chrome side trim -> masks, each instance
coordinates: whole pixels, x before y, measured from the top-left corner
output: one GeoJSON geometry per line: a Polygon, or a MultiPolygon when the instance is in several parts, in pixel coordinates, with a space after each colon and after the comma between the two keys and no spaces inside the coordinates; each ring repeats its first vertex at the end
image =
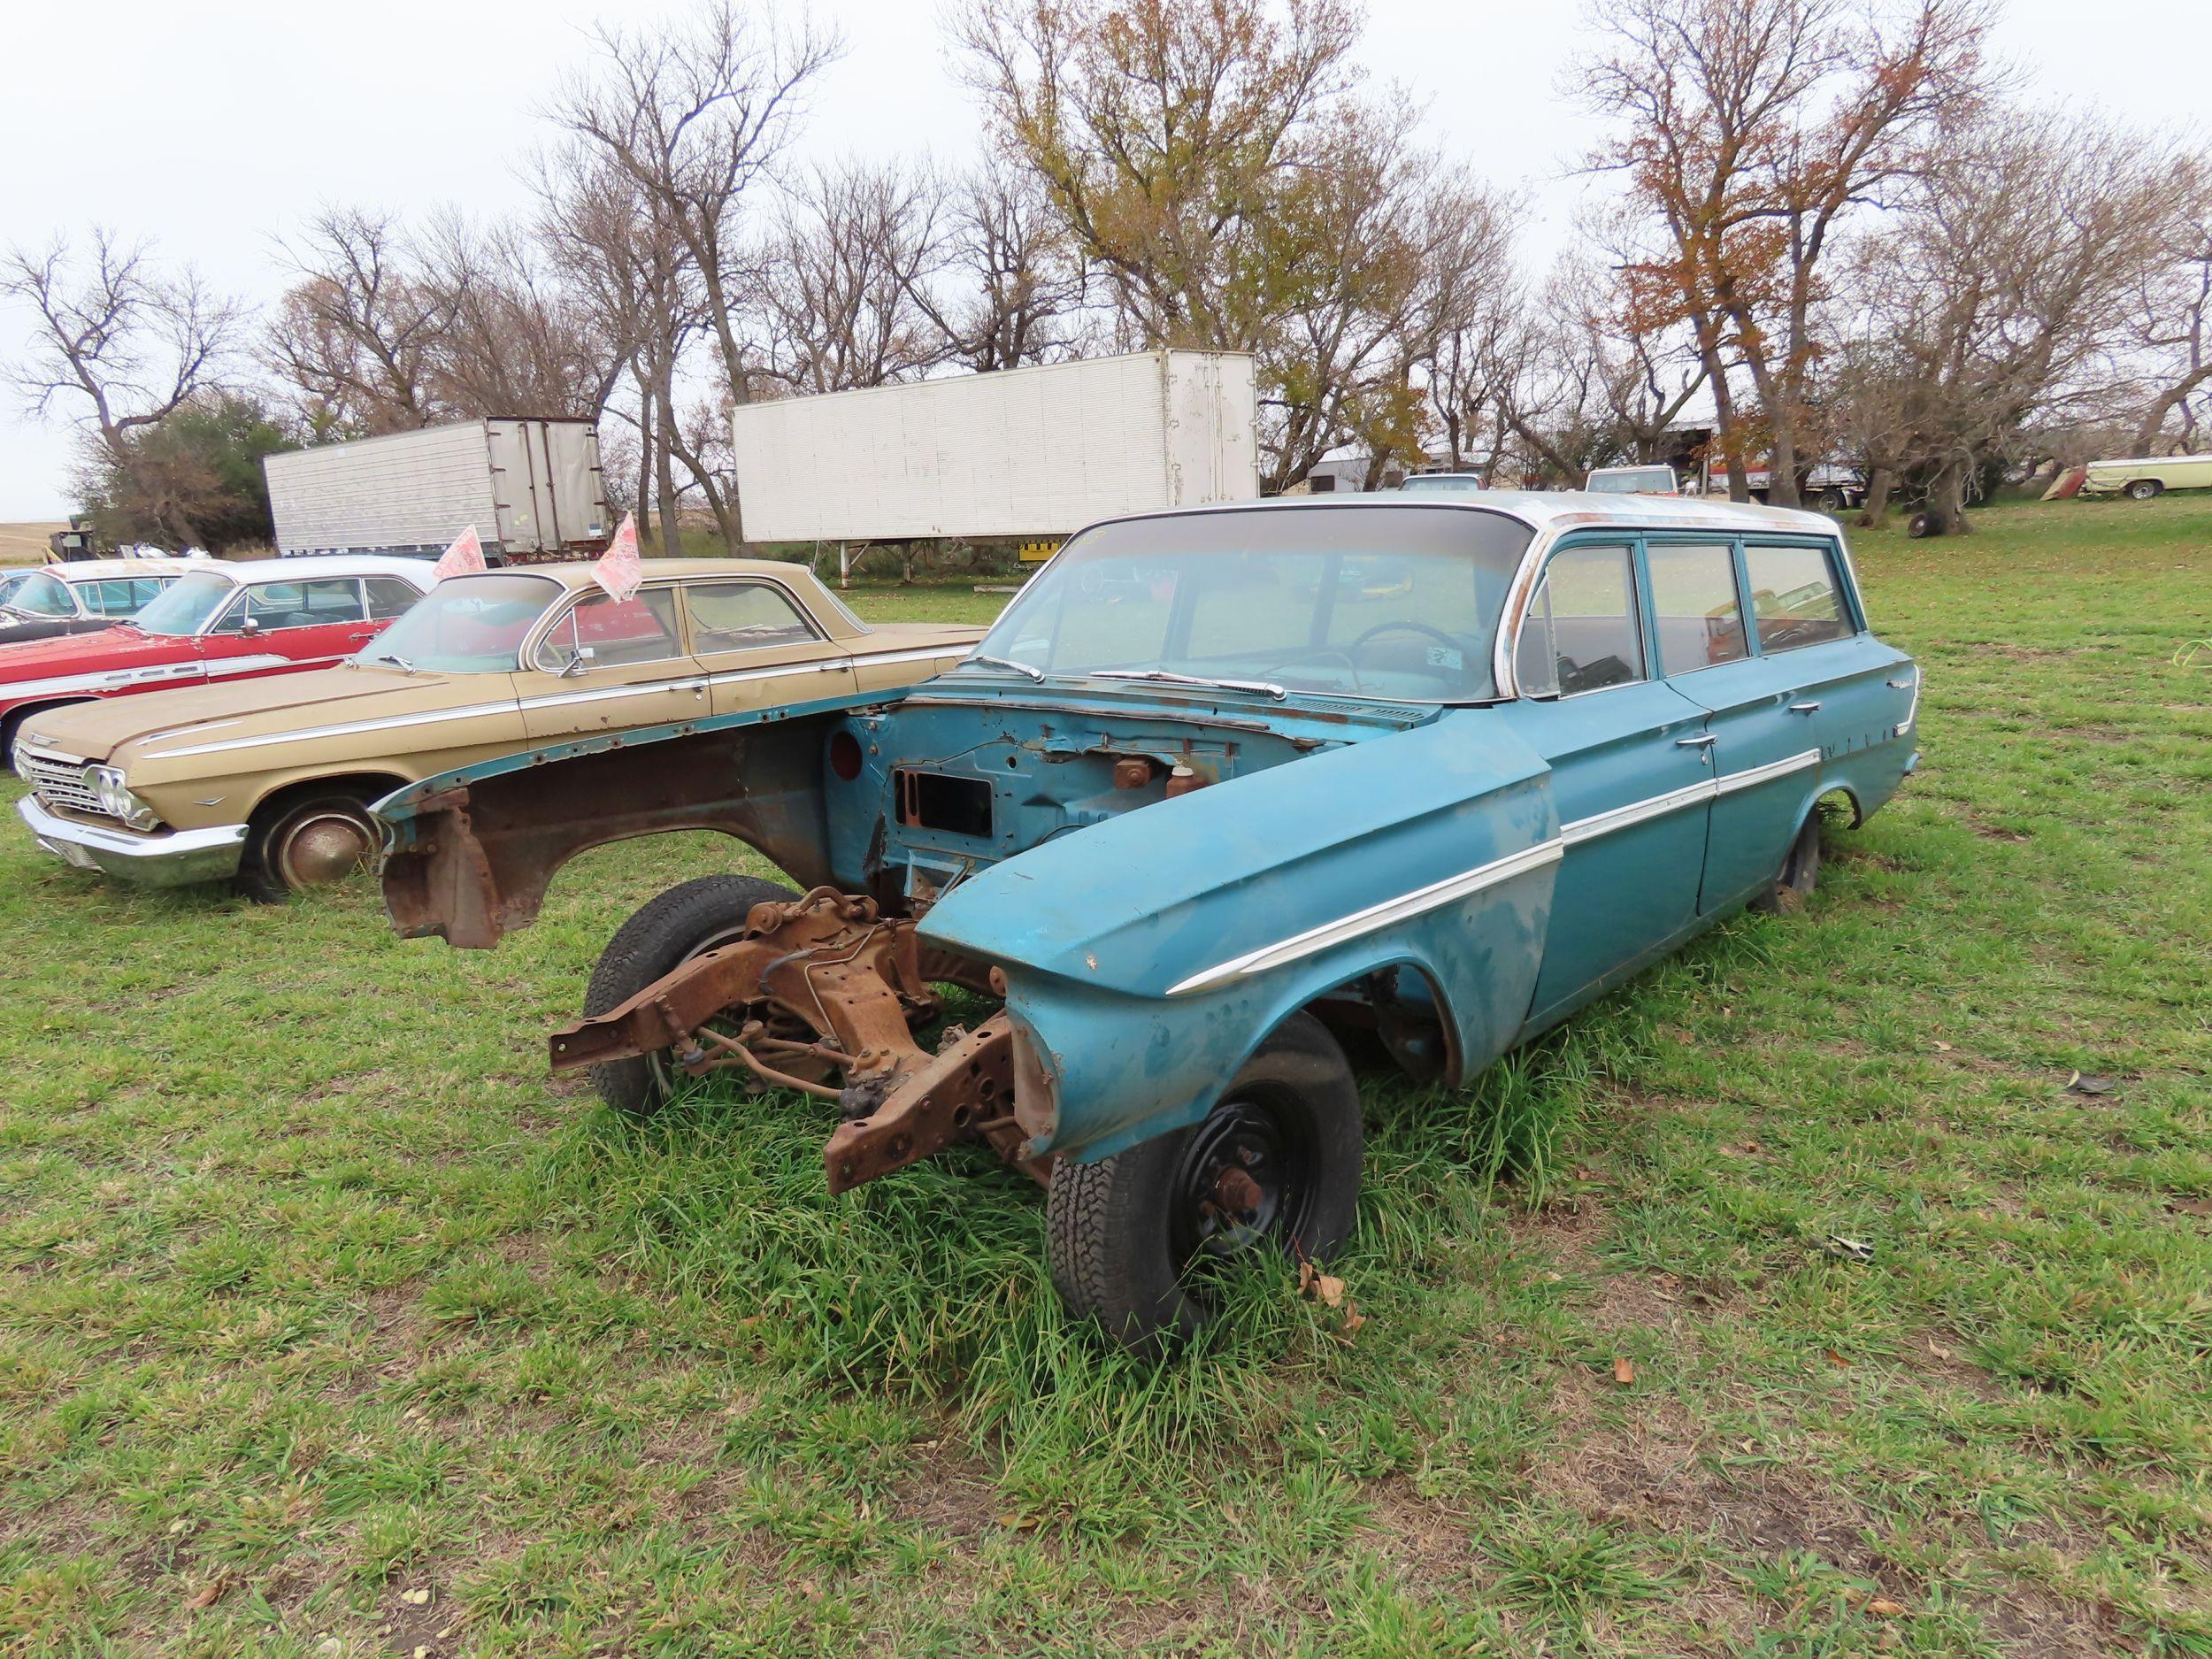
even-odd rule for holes
{"type": "Polygon", "coordinates": [[[450,709],[378,718],[183,746],[145,751],[141,759],[179,758],[292,741],[349,736],[368,732],[399,729],[445,721],[515,712],[518,705],[511,699],[450,709]]]}
{"type": "Polygon", "coordinates": [[[257,673],[282,665],[296,665],[303,669],[327,666],[343,659],[337,655],[308,658],[293,658],[272,652],[229,657],[207,658],[204,670],[210,679],[257,673]]]}
{"type": "Polygon", "coordinates": [[[1232,959],[1188,978],[1169,988],[1168,995],[1184,995],[1277,967],[1398,922],[1410,918],[1555,863],[1563,856],[1563,842],[1551,839],[1232,959]]]}
{"type": "Polygon", "coordinates": [[[1696,784],[1563,825],[1559,837],[1563,845],[1573,846],[1672,812],[1709,801],[1717,791],[1715,781],[1708,778],[1696,784]]]}
{"type": "Polygon", "coordinates": [[[1711,787],[1717,796],[1740,791],[1822,764],[1823,749],[1812,749],[1762,766],[1722,775],[1711,787]]]}

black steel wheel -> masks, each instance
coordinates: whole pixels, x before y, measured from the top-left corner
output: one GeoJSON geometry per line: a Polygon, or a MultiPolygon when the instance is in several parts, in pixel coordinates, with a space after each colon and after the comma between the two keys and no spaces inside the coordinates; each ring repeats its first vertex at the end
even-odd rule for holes
{"type": "Polygon", "coordinates": [[[2155,480],[2138,480],[2127,485],[2125,492],[2129,498],[2138,501],[2147,501],[2154,498],[2163,492],[2162,483],[2155,480]]]}
{"type": "Polygon", "coordinates": [[[365,802],[357,795],[336,792],[291,801],[255,828],[246,849],[237,880],[241,891],[260,902],[281,902],[290,892],[341,881],[373,864],[380,843],[380,833],[365,802]]]}
{"type": "Polygon", "coordinates": [[[1907,533],[1909,539],[1925,539],[1939,533],[1939,523],[1934,514],[1927,511],[1916,511],[1908,519],[1907,533]]]}
{"type": "Polygon", "coordinates": [[[1258,1252],[1327,1260],[1349,1236],[1354,1222],[1363,1148],[1358,1096],[1350,1066],[1333,1035],[1310,1014],[1288,1018],[1239,1071],[1205,1120],[1095,1163],[1055,1164],[1047,1206],[1053,1281],[1072,1313],[1096,1318],[1109,1337],[1133,1354],[1151,1358],[1196,1331],[1216,1310],[1210,1271],[1258,1252]]]}
{"type": "Polygon", "coordinates": [[[1817,810],[1808,819],[1793,843],[1778,874],[1770,886],[1751,902],[1751,908],[1767,913],[1787,913],[1801,908],[1815,891],[1821,861],[1821,815],[1817,810]]]}
{"type": "MultiPolygon", "coordinates": [[[[583,1011],[588,1018],[606,1014],[685,962],[740,937],[753,909],[763,902],[787,902],[800,896],[791,889],[764,879],[718,873],[695,879],[666,890],[638,910],[612,937],[598,960],[586,992],[583,1011]]],[[[658,1054],[593,1065],[588,1071],[595,1089],[608,1105],[632,1117],[649,1117],[668,1101],[674,1078],[658,1054]]]]}

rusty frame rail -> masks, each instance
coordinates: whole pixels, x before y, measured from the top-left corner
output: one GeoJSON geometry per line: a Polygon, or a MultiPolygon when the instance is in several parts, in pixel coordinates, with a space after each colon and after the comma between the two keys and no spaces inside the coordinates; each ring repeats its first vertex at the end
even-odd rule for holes
{"type": "Polygon", "coordinates": [[[683,964],[611,1010],[550,1033],[548,1048],[553,1070],[566,1071],[665,1051],[690,1076],[737,1068],[761,1082],[838,1101],[842,1120],[824,1148],[829,1191],[840,1194],[933,1156],[963,1135],[976,1135],[1041,1182],[1048,1177],[1049,1160],[1023,1157],[1026,1135],[1013,1114],[1020,1059],[1018,1033],[1002,1011],[970,1031],[948,1027],[933,1055],[912,1034],[943,1012],[933,982],[996,992],[994,978],[958,957],[922,949],[911,919],[882,918],[872,900],[824,887],[790,902],[755,906],[741,938],[683,964]]]}

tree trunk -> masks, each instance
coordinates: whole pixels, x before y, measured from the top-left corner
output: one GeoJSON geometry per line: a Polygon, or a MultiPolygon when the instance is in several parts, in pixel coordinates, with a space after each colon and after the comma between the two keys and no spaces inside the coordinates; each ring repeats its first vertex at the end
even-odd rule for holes
{"type": "Polygon", "coordinates": [[[1890,469],[1878,465],[1870,470],[1861,511],[1855,522],[1860,528],[1879,528],[1886,521],[1893,480],[1890,469]]]}
{"type": "Polygon", "coordinates": [[[1732,396],[1722,362],[1717,338],[1707,343],[1708,329],[1701,325],[1698,330],[1701,357],[1713,390],[1716,415],[1715,441],[1720,443],[1728,480],[1730,500],[1742,503],[1750,500],[1746,465],[1735,436],[1735,415],[1732,396]]]}
{"type": "Polygon", "coordinates": [[[653,401],[647,390],[647,378],[641,366],[636,374],[640,394],[638,418],[640,449],[634,510],[641,520],[649,521],[652,479],[654,474],[655,425],[653,418],[653,401]]]}
{"type": "Polygon", "coordinates": [[[1926,509],[1932,517],[1938,534],[1953,535],[1970,534],[1971,526],[1964,512],[1963,492],[1967,469],[1966,463],[1955,457],[1943,464],[1931,487],[1926,509]]]}
{"type": "Polygon", "coordinates": [[[664,438],[657,449],[657,478],[660,526],[659,541],[662,557],[681,557],[679,497],[674,480],[672,445],[670,436],[676,429],[672,401],[672,364],[664,363],[659,365],[655,390],[657,417],[664,438]]]}
{"type": "Polygon", "coordinates": [[[1791,421],[1777,421],[1770,461],[1767,505],[1794,509],[1802,505],[1798,484],[1796,442],[1791,421]]]}

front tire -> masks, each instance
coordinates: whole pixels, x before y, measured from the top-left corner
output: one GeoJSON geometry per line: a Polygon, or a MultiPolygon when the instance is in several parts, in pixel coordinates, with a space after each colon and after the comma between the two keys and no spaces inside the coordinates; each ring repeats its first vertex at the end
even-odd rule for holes
{"type": "Polygon", "coordinates": [[[2160,481],[2154,480],[2139,480],[2131,482],[2126,487],[2125,493],[2129,498],[2137,501],[2147,501],[2154,499],[2162,493],[2163,486],[2160,481]]]}
{"type": "Polygon", "coordinates": [[[1340,1249],[1353,1230],[1363,1153],[1357,1087],[1341,1048],[1317,1018],[1299,1012],[1285,1022],[1240,1070],[1206,1119],[1094,1163],[1056,1163],[1048,1201],[1048,1244],[1053,1280],[1071,1314],[1095,1318],[1111,1340],[1138,1357],[1155,1358],[1197,1331],[1217,1310],[1199,1271],[1207,1261],[1296,1248],[1322,1262],[1340,1249]]]}
{"type": "Polygon", "coordinates": [[[238,889],[257,902],[281,903],[291,892],[340,881],[373,864],[381,839],[365,802],[352,793],[334,792],[290,802],[257,828],[249,841],[237,879],[238,889]]]}
{"type": "MultiPolygon", "coordinates": [[[[603,949],[587,988],[583,1010],[588,1018],[605,1015],[680,964],[740,936],[753,909],[763,902],[787,902],[800,896],[795,891],[764,879],[718,873],[693,879],[663,892],[632,915],[603,949]]],[[[672,1081],[657,1055],[595,1064],[588,1071],[595,1089],[609,1106],[633,1118],[649,1118],[667,1102],[672,1081]]]]}

